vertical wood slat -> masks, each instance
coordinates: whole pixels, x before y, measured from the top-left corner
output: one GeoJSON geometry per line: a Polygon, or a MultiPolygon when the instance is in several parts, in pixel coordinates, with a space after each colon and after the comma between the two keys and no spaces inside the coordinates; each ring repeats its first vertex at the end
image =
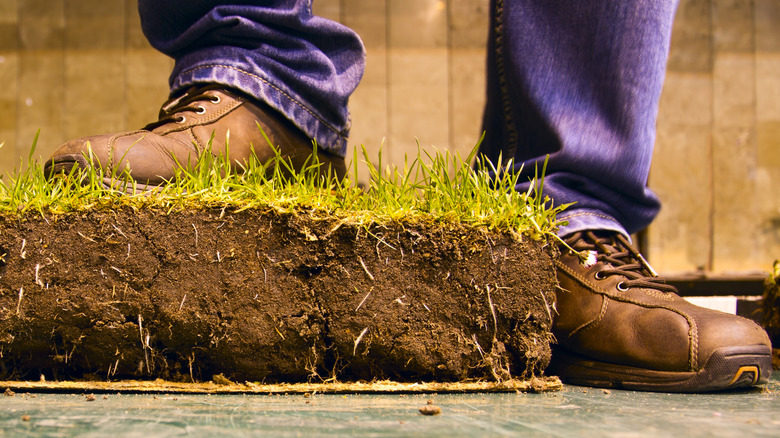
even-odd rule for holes
{"type": "Polygon", "coordinates": [[[757,168],[755,174],[756,181],[754,202],[757,206],[759,247],[757,253],[760,263],[758,267],[765,270],[769,269],[769,264],[774,260],[780,258],[780,195],[780,146],[780,24],[780,2],[776,0],[755,0],[755,47],[756,59],[755,63],[757,168]]]}
{"type": "MultiPolygon", "coordinates": [[[[366,48],[367,55],[365,73],[358,88],[350,99],[350,107],[352,123],[347,160],[353,159],[353,150],[357,148],[357,162],[361,164],[363,160],[361,148],[365,146],[367,154],[375,166],[384,137],[388,132],[388,42],[387,0],[342,0],[342,22],[359,34],[366,48]]],[[[367,182],[368,176],[364,166],[359,166],[361,182],[367,182]]]]}
{"type": "Polygon", "coordinates": [[[441,0],[393,0],[388,3],[388,94],[389,98],[388,145],[386,156],[397,165],[403,165],[405,156],[416,157],[418,153],[417,138],[422,146],[447,147],[449,130],[448,85],[448,68],[447,55],[448,51],[446,3],[441,0]]]}
{"type": "MultiPolygon", "coordinates": [[[[125,128],[125,73],[123,52],[125,45],[125,0],[107,0],[97,3],[90,0],[70,0],[66,11],[65,86],[64,114],[66,139],[98,134],[121,131],[125,128]]],[[[53,149],[59,145],[50,145],[53,149]]]]}
{"type": "Polygon", "coordinates": [[[63,50],[65,37],[65,2],[61,0],[24,0],[19,2],[19,61],[17,99],[17,119],[15,152],[17,157],[27,157],[36,132],[40,129],[40,136],[38,141],[37,156],[46,155],[46,145],[60,143],[64,137],[63,130],[63,116],[60,104],[63,98],[64,60],[63,50]]]}
{"type": "Polygon", "coordinates": [[[5,169],[10,169],[17,164],[16,144],[17,104],[19,57],[18,53],[19,45],[19,20],[17,0],[0,1],[0,82],[4,89],[0,96],[0,144],[5,144],[0,150],[0,174],[5,169]]]}
{"type": "Polygon", "coordinates": [[[760,246],[757,231],[760,227],[756,213],[755,193],[756,185],[754,174],[756,167],[756,130],[755,47],[752,3],[741,0],[713,0],[713,43],[714,53],[713,76],[713,181],[714,198],[713,203],[713,271],[720,272],[727,270],[749,271],[762,264],[757,255],[757,250],[760,246]]]}
{"type": "Polygon", "coordinates": [[[482,118],[486,97],[486,50],[489,22],[489,0],[449,0],[449,7],[449,93],[449,148],[459,153],[463,159],[472,151],[480,138],[482,126],[482,118]]]}
{"type": "Polygon", "coordinates": [[[711,263],[712,158],[711,154],[712,100],[712,32],[710,0],[683,0],[679,6],[674,26],[666,79],[661,99],[657,127],[657,136],[649,184],[662,200],[663,207],[656,221],[650,226],[648,236],[648,255],[658,272],[673,273],[709,270],[711,263]]]}

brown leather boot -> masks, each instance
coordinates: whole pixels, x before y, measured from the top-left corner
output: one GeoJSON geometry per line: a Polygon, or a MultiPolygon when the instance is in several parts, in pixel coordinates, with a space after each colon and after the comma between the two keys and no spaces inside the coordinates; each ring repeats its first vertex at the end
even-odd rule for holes
{"type": "Polygon", "coordinates": [[[561,245],[561,257],[556,263],[561,288],[557,294],[557,315],[552,329],[557,341],[548,373],[559,375],[564,381],[580,385],[671,392],[701,392],[746,387],[768,382],[771,374],[771,344],[765,331],[752,321],[736,316],[695,306],[679,297],[675,288],[662,282],[639,253],[617,232],[581,232],[570,236],[564,240],[584,258],[561,245]]]}
{"type": "MultiPolygon", "coordinates": [[[[174,179],[177,169],[195,166],[202,154],[211,153],[215,158],[228,154],[234,169],[241,169],[254,153],[261,164],[273,159],[276,155],[268,140],[279,150],[282,158],[290,161],[296,170],[300,170],[314,152],[312,141],[289,121],[270,108],[222,86],[213,84],[193,87],[183,94],[166,102],[160,111],[159,120],[148,125],[141,130],[80,138],[61,145],[44,165],[45,175],[50,176],[70,172],[74,166],[85,168],[91,165],[103,168],[104,185],[119,188],[125,185],[122,180],[123,175],[129,175],[141,190],[152,189],[174,179]]],[[[340,179],[346,172],[344,158],[318,149],[316,154],[324,173],[329,167],[340,179]]]]}

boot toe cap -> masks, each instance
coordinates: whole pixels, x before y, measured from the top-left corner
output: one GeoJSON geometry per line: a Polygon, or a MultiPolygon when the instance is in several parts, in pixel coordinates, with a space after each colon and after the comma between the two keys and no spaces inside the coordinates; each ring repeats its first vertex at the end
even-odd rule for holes
{"type": "Polygon", "coordinates": [[[55,150],[50,158],[44,165],[44,172],[48,179],[58,175],[71,173],[74,168],[85,169],[91,168],[102,172],[103,181],[115,181],[129,178],[142,185],[160,185],[174,178],[177,168],[194,165],[193,160],[197,162],[197,154],[194,150],[181,142],[146,131],[137,131],[110,135],[86,137],[73,140],[62,145],[55,150]]]}

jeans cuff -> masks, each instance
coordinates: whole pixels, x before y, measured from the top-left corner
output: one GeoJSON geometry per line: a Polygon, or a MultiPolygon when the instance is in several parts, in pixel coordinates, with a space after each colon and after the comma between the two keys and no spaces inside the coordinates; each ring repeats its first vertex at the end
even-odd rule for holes
{"type": "Polygon", "coordinates": [[[580,231],[591,230],[605,230],[617,232],[630,239],[630,235],[620,223],[612,217],[607,215],[600,211],[584,209],[573,209],[575,210],[565,211],[556,217],[558,221],[566,221],[568,224],[560,226],[557,234],[561,237],[580,231]]]}
{"type": "Polygon", "coordinates": [[[317,142],[318,147],[342,156],[346,153],[347,141],[346,132],[340,131],[325,121],[298,99],[263,78],[230,65],[217,65],[211,64],[191,67],[177,75],[171,85],[172,92],[185,89],[196,83],[215,83],[222,84],[241,91],[268,105],[298,126],[305,134],[317,142]]]}

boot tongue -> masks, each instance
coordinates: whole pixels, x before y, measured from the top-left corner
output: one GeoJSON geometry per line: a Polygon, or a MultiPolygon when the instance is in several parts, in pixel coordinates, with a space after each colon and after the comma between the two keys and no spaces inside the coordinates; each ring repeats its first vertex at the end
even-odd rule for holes
{"type": "Polygon", "coordinates": [[[159,112],[158,117],[160,119],[164,118],[172,112],[176,107],[185,97],[194,93],[197,88],[196,86],[192,86],[183,93],[177,96],[172,97],[165,102],[162,106],[159,112]]]}
{"type": "MultiPolygon", "coordinates": [[[[600,238],[596,241],[597,251],[612,260],[619,261],[623,265],[627,265],[637,263],[632,256],[632,251],[618,238],[616,234],[612,234],[607,236],[599,236],[595,235],[600,238]]],[[[622,266],[613,262],[610,263],[616,268],[622,266]]]]}
{"type": "Polygon", "coordinates": [[[630,251],[622,244],[621,240],[617,238],[615,233],[602,233],[595,231],[585,231],[576,233],[566,239],[567,243],[576,251],[580,251],[583,256],[583,264],[589,267],[595,265],[597,259],[603,259],[606,257],[613,257],[614,260],[618,260],[624,264],[632,264],[630,251]],[[615,254],[622,254],[626,256],[617,259],[614,259],[615,254]]]}
{"type": "Polygon", "coordinates": [[[621,242],[616,237],[614,233],[604,234],[606,233],[590,232],[582,233],[587,237],[583,240],[587,241],[588,248],[587,249],[595,251],[600,254],[608,256],[618,253],[623,253],[627,251],[622,246],[621,242]]]}
{"type": "Polygon", "coordinates": [[[624,283],[630,286],[638,286],[650,288],[664,292],[677,293],[675,286],[665,284],[640,253],[633,249],[625,238],[616,233],[593,231],[578,232],[566,239],[567,244],[580,253],[583,266],[590,268],[600,261],[611,266],[611,273],[624,275],[628,280],[624,283]]]}
{"type": "Polygon", "coordinates": [[[161,119],[176,112],[180,107],[186,105],[185,101],[190,97],[196,96],[213,87],[199,85],[192,86],[183,93],[177,96],[172,97],[162,105],[158,117],[161,119]]]}
{"type": "Polygon", "coordinates": [[[176,116],[177,113],[185,111],[192,111],[197,110],[199,106],[195,105],[198,101],[213,99],[205,93],[211,90],[220,90],[225,94],[229,94],[219,84],[209,84],[205,85],[201,84],[192,86],[180,95],[171,98],[163,104],[160,110],[157,121],[148,124],[142,129],[151,131],[172,122],[181,123],[185,118],[176,116]]]}
{"type": "Polygon", "coordinates": [[[222,93],[232,95],[224,86],[217,84],[196,84],[187,89],[186,91],[178,95],[172,97],[162,105],[159,114],[159,118],[161,119],[171,115],[195,101],[202,99],[204,94],[211,90],[220,90],[222,93]]]}
{"type": "Polygon", "coordinates": [[[616,234],[612,233],[584,232],[580,242],[584,244],[587,256],[585,260],[583,260],[583,264],[589,267],[595,264],[596,259],[603,261],[609,260],[608,263],[616,268],[634,263],[631,252],[616,236],[616,234]]]}

